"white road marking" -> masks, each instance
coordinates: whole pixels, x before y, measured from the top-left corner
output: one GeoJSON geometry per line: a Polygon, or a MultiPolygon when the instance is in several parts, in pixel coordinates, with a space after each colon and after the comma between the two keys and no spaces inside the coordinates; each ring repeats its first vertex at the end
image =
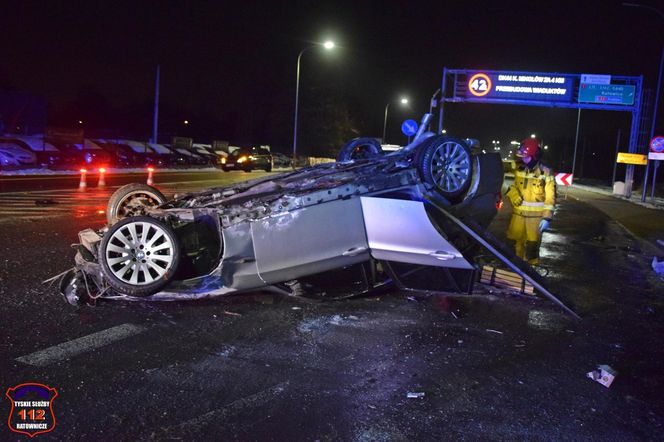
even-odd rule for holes
{"type": "Polygon", "coordinates": [[[62,361],[89,351],[132,336],[141,333],[147,329],[146,327],[127,323],[75,339],[23,356],[16,358],[16,361],[30,365],[42,367],[53,363],[62,361]]]}
{"type": "Polygon", "coordinates": [[[251,409],[265,404],[271,401],[283,392],[290,383],[286,381],[270,387],[254,394],[238,399],[220,408],[208,412],[181,423],[178,425],[168,428],[169,432],[174,430],[180,432],[186,432],[192,429],[196,430],[205,425],[208,425],[214,422],[222,422],[230,416],[242,413],[246,413],[251,409]]]}

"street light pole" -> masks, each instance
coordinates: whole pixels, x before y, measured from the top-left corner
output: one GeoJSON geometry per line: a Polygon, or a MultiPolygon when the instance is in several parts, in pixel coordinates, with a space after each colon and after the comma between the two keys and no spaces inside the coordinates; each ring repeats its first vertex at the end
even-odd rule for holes
{"type": "Polygon", "coordinates": [[[299,54],[297,58],[296,79],[296,92],[295,101],[294,124],[293,149],[292,167],[295,168],[296,161],[297,155],[297,139],[298,117],[299,95],[300,68],[300,64],[302,55],[309,49],[314,46],[310,46],[303,49],[299,54]]]}
{"type": "MultiPolygon", "coordinates": [[[[384,124],[382,138],[382,143],[386,145],[386,139],[385,141],[386,135],[386,127],[388,112],[389,107],[391,103],[392,102],[388,102],[385,107],[384,118],[384,124]]],[[[403,106],[408,104],[408,99],[404,97],[400,98],[400,102],[403,106]]]]}
{"type": "MultiPolygon", "coordinates": [[[[655,134],[655,128],[656,118],[658,106],[662,77],[662,73],[664,65],[664,45],[661,52],[658,79],[655,100],[654,106],[653,117],[651,128],[651,135],[650,139],[654,138],[655,134]]],[[[653,176],[653,181],[652,185],[651,198],[655,199],[654,198],[654,193],[657,174],[657,170],[659,165],[659,160],[654,160],[658,162],[656,162],[654,167],[653,176]]],[[[641,201],[645,201],[645,182],[644,184],[644,193],[641,201]]]]}
{"type": "Polygon", "coordinates": [[[386,144],[385,140],[386,134],[386,126],[388,111],[390,104],[389,102],[388,102],[385,107],[384,118],[384,124],[382,136],[382,143],[385,144],[386,144]]]}
{"type": "MultiPolygon", "coordinates": [[[[300,68],[301,58],[304,53],[310,49],[315,47],[318,45],[311,45],[301,50],[297,57],[296,78],[296,91],[295,100],[294,123],[293,150],[292,167],[295,168],[296,161],[297,157],[297,139],[298,119],[299,97],[300,68]]],[[[330,41],[326,41],[323,45],[325,49],[329,50],[334,48],[334,43],[330,41]]]]}
{"type": "Polygon", "coordinates": [[[155,83],[155,94],[153,116],[152,143],[157,143],[158,137],[158,114],[159,104],[160,82],[160,65],[157,65],[155,83]]]}

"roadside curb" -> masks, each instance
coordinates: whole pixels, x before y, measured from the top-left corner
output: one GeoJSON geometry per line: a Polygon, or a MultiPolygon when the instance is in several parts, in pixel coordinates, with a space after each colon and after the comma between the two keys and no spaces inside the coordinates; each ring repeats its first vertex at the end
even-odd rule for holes
{"type": "Polygon", "coordinates": [[[586,185],[572,184],[572,188],[610,196],[623,201],[634,204],[651,209],[660,210],[664,210],[664,201],[660,198],[655,198],[655,203],[645,202],[640,202],[640,196],[638,196],[639,200],[635,200],[632,196],[632,198],[627,198],[623,196],[614,194],[611,190],[586,185]]]}

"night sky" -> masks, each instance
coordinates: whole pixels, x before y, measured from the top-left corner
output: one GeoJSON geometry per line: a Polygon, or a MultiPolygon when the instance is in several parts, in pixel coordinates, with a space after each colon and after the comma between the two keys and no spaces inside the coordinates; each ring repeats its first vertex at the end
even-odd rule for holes
{"type": "MultiPolygon", "coordinates": [[[[417,118],[428,109],[430,95],[440,86],[442,67],[455,68],[628,75],[644,75],[645,87],[655,88],[661,46],[664,41],[664,19],[645,9],[623,7],[620,1],[495,2],[473,1],[405,2],[195,2],[6,2],[0,17],[0,90],[24,91],[47,98],[50,125],[75,126],[80,118],[87,133],[120,132],[148,138],[151,127],[155,66],[161,64],[161,135],[190,135],[198,140],[225,139],[237,144],[270,144],[277,150],[288,151],[292,142],[296,58],[299,51],[313,43],[332,39],[339,45],[334,51],[310,50],[302,58],[300,95],[302,143],[316,139],[316,128],[333,122],[317,120],[333,114],[321,111],[327,105],[347,110],[347,129],[358,135],[381,137],[385,104],[391,101],[387,142],[404,143],[399,127],[404,118],[417,118]],[[403,109],[395,102],[402,94],[410,98],[410,109],[403,109]],[[185,128],[181,123],[185,118],[192,122],[185,128]]],[[[448,133],[479,139],[485,145],[495,139],[507,141],[534,133],[563,145],[575,135],[576,111],[471,104],[446,106],[448,133]]],[[[617,129],[629,133],[629,113],[586,112],[582,120],[582,133],[588,149],[613,155],[617,129]]],[[[664,10],[664,2],[642,2],[664,10]]],[[[661,109],[658,127],[664,129],[661,109]]]]}

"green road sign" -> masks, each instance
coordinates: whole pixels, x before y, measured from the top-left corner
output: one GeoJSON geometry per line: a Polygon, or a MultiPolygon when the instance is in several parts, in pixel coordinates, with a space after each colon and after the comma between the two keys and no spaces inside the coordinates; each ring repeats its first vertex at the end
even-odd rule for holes
{"type": "Polygon", "coordinates": [[[635,86],[631,85],[599,84],[581,83],[579,89],[578,103],[585,103],[612,104],[623,105],[634,105],[635,86]]]}

